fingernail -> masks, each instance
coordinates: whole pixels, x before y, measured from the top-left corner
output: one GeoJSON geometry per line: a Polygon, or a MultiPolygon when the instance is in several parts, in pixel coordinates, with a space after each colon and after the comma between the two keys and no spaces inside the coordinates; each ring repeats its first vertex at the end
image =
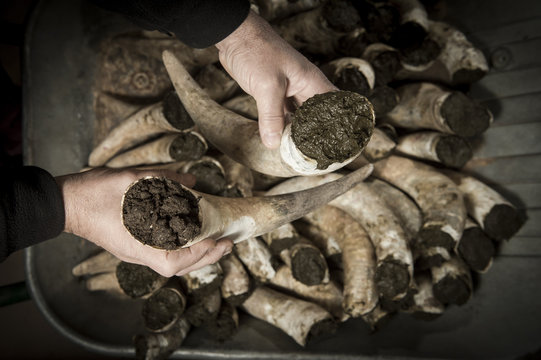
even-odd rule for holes
{"type": "Polygon", "coordinates": [[[272,148],[276,148],[280,145],[281,139],[281,133],[277,132],[272,132],[274,133],[268,133],[264,135],[264,142],[267,147],[272,148]]]}
{"type": "Polygon", "coordinates": [[[223,256],[229,255],[232,251],[232,247],[228,247],[228,249],[227,247],[224,253],[223,256]]]}

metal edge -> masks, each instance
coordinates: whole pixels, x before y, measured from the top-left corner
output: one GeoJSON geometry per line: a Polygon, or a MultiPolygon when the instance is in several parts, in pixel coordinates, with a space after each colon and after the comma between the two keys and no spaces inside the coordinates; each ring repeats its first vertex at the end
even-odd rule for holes
{"type": "MultiPolygon", "coordinates": [[[[35,274],[34,263],[34,250],[32,246],[24,250],[24,266],[28,290],[32,299],[40,311],[49,323],[61,333],[75,343],[95,352],[105,355],[121,355],[119,356],[135,355],[135,349],[131,347],[124,347],[112,346],[96,342],[79,335],[56,316],[46,302],[42,294],[35,274]]],[[[32,132],[33,123],[32,108],[30,99],[32,80],[30,69],[31,50],[30,45],[33,32],[34,33],[35,25],[48,2],[40,1],[33,9],[28,21],[24,36],[24,44],[22,52],[22,110],[23,118],[26,123],[22,130],[23,156],[23,165],[33,165],[34,159],[30,139],[32,132]]]]}
{"type": "Polygon", "coordinates": [[[135,356],[135,349],[131,347],[122,347],[103,344],[89,339],[77,333],[58,318],[47,304],[40,290],[38,281],[35,275],[34,265],[33,261],[34,257],[34,247],[25,248],[24,259],[25,269],[28,289],[32,299],[46,319],[50,323],[63,335],[83,347],[104,355],[117,355],[126,356],[128,355],[135,356]]]}

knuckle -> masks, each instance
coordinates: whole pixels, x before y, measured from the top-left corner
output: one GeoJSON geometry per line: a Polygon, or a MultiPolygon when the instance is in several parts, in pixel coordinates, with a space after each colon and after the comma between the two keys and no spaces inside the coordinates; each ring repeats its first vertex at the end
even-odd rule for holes
{"type": "Polygon", "coordinates": [[[285,78],[281,76],[270,76],[266,77],[259,78],[257,82],[255,82],[254,87],[254,98],[262,98],[267,97],[271,94],[278,92],[282,92],[285,93],[287,82],[285,78]]]}
{"type": "Polygon", "coordinates": [[[214,250],[208,254],[207,260],[209,264],[214,264],[219,261],[222,257],[225,251],[216,249],[214,250]]]}
{"type": "Polygon", "coordinates": [[[157,271],[159,274],[165,277],[169,277],[167,278],[174,276],[178,271],[178,269],[172,268],[174,267],[168,264],[167,265],[163,265],[161,266],[160,271],[157,271]]]}
{"type": "Polygon", "coordinates": [[[178,273],[180,269],[178,267],[175,263],[168,258],[168,253],[165,253],[162,259],[155,264],[154,269],[157,272],[161,275],[165,277],[171,277],[178,273]]]}

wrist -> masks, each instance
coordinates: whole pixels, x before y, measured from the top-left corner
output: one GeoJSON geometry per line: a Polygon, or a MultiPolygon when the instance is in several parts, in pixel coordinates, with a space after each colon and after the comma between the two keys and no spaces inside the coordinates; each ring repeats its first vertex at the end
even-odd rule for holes
{"type": "Polygon", "coordinates": [[[257,14],[251,10],[250,10],[246,18],[237,29],[236,29],[229,35],[214,46],[221,52],[226,52],[232,49],[239,48],[240,44],[245,44],[251,40],[257,38],[261,39],[263,34],[264,34],[269,30],[273,31],[271,26],[257,14]]]}
{"type": "Polygon", "coordinates": [[[74,192],[73,191],[72,180],[73,175],[66,175],[62,176],[55,177],[55,180],[61,192],[64,205],[64,210],[65,216],[64,223],[64,227],[63,231],[69,233],[76,234],[76,220],[74,215],[75,213],[73,209],[74,204],[73,197],[74,192]]]}

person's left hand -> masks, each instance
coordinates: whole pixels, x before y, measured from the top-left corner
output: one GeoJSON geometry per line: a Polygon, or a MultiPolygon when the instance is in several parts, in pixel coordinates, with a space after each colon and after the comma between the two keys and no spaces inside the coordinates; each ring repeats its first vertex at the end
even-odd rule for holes
{"type": "Polygon", "coordinates": [[[128,186],[138,179],[150,176],[167,177],[188,186],[193,186],[195,182],[194,176],[187,174],[182,175],[169,171],[148,171],[128,169],[121,170],[102,168],[98,168],[85,172],[57,177],[56,180],[63,194],[66,215],[65,226],[65,231],[79,236],[92,242],[108,251],[123,261],[147,266],[164,276],[182,275],[216,262],[223,256],[232,251],[233,243],[228,239],[205,239],[189,247],[176,250],[162,250],[153,248],[138,241],[124,227],[121,216],[122,212],[122,197],[128,186]]]}
{"type": "Polygon", "coordinates": [[[335,86],[326,78],[320,70],[279,36],[266,21],[251,11],[245,21],[232,33],[216,45],[219,51],[220,61],[226,70],[239,84],[246,92],[254,97],[257,103],[259,127],[262,140],[265,145],[270,148],[275,148],[279,146],[283,129],[288,98],[292,99],[297,105],[301,104],[309,98],[316,94],[337,90],[335,86]]]}

